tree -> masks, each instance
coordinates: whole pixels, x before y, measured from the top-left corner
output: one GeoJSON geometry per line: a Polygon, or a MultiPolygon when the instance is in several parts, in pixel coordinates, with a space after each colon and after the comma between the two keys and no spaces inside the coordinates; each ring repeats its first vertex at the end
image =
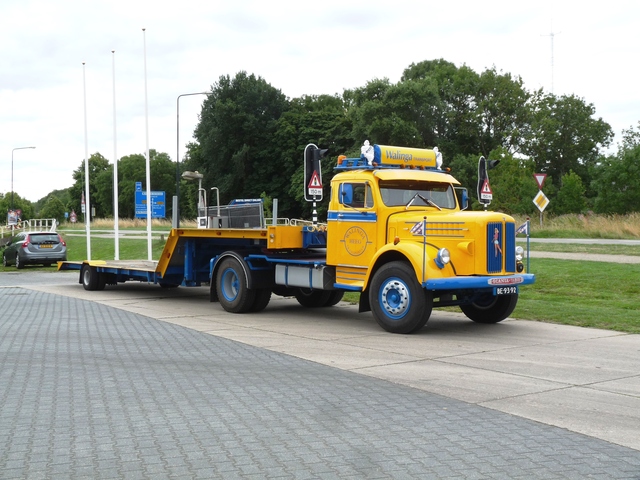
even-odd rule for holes
{"type": "Polygon", "coordinates": [[[632,129],[623,131],[623,142],[615,156],[605,158],[595,169],[593,187],[597,194],[594,205],[595,212],[604,213],[624,214],[630,212],[640,211],[640,184],[638,180],[640,176],[640,122],[638,132],[632,129]]]}
{"type": "MultiPolygon", "coordinates": [[[[332,178],[336,157],[353,149],[356,142],[351,135],[352,131],[351,123],[346,113],[343,99],[337,96],[323,95],[319,96],[305,96],[291,100],[289,108],[279,119],[277,132],[274,139],[278,146],[278,151],[273,158],[280,166],[282,174],[273,179],[273,189],[264,191],[279,201],[279,212],[285,216],[297,218],[310,218],[313,206],[304,200],[304,170],[303,153],[307,144],[312,143],[323,149],[328,149],[327,157],[322,161],[322,180],[324,185],[328,184],[332,178]]],[[[325,201],[318,210],[319,215],[323,215],[326,205],[325,201]]]]}
{"type": "Polygon", "coordinates": [[[587,203],[585,195],[586,189],[580,177],[572,171],[562,176],[562,185],[558,191],[554,202],[550,205],[553,212],[557,214],[582,213],[587,209],[587,203]]]}
{"type": "Polygon", "coordinates": [[[271,191],[270,180],[281,175],[280,166],[274,159],[277,154],[278,146],[274,141],[279,119],[288,108],[288,103],[284,94],[259,77],[241,72],[232,79],[228,76],[222,76],[217,83],[212,86],[211,93],[203,104],[199,122],[194,134],[199,148],[190,151],[184,166],[204,174],[203,185],[218,186],[222,198],[227,201],[236,198],[258,198],[262,191],[271,191]]]}
{"type": "MultiPolygon", "coordinates": [[[[95,180],[99,174],[109,168],[109,161],[100,154],[96,152],[89,157],[89,206],[93,209],[95,206],[95,215],[98,217],[104,216],[104,211],[103,206],[99,202],[94,204],[93,199],[97,196],[98,188],[98,184],[95,180]]],[[[82,160],[80,166],[74,171],[72,176],[75,181],[69,190],[72,199],[70,207],[77,212],[81,212],[81,200],[85,190],[85,160],[82,160]]]]}
{"type": "Polygon", "coordinates": [[[535,160],[537,172],[547,173],[548,177],[556,186],[561,187],[561,178],[572,170],[582,178],[584,184],[589,184],[589,167],[597,162],[600,148],[610,145],[613,134],[610,126],[600,118],[594,118],[595,110],[593,104],[586,104],[584,100],[573,95],[556,97],[539,91],[534,96],[532,103],[533,110],[531,127],[523,149],[525,153],[535,160]]]}
{"type": "Polygon", "coordinates": [[[7,192],[0,200],[0,210],[5,216],[3,224],[7,221],[7,214],[13,205],[13,210],[21,210],[21,217],[23,220],[35,218],[34,213],[35,211],[32,202],[23,198],[18,194],[14,192],[7,192]]]}
{"type": "Polygon", "coordinates": [[[59,198],[54,195],[49,195],[44,206],[43,207],[40,212],[40,218],[55,218],[58,223],[60,223],[64,220],[66,211],[65,206],[59,198]]]}

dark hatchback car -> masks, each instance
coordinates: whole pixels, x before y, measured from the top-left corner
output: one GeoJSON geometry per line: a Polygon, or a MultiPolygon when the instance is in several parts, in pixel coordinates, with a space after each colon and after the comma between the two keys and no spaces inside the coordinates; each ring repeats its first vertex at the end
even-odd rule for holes
{"type": "Polygon", "coordinates": [[[3,253],[3,266],[15,265],[18,270],[29,264],[40,264],[45,266],[49,266],[53,263],[67,260],[67,254],[66,244],[60,235],[54,232],[20,232],[10,239],[3,253]]]}

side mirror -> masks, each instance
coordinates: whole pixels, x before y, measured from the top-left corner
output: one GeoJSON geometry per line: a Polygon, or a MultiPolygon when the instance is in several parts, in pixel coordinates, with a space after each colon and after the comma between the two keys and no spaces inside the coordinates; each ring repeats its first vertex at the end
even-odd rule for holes
{"type": "Polygon", "coordinates": [[[466,210],[468,207],[469,201],[468,192],[466,188],[462,187],[457,187],[455,188],[457,199],[458,197],[458,202],[461,210],[466,210]]]}

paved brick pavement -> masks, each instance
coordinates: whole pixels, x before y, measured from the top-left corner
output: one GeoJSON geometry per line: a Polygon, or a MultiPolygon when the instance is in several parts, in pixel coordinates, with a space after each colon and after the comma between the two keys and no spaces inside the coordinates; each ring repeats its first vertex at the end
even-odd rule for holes
{"type": "Polygon", "coordinates": [[[0,290],[0,479],[66,478],[253,478],[338,479],[348,478],[581,479],[640,479],[640,452],[583,435],[366,376],[359,375],[209,335],[95,303],[15,287],[0,290]]]}

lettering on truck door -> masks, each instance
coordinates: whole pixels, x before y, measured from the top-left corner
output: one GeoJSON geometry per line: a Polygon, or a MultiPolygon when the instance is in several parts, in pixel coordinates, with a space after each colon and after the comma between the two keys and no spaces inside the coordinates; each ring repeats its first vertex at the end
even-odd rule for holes
{"type": "MultiPolygon", "coordinates": [[[[376,227],[377,217],[371,187],[368,182],[348,181],[339,185],[337,193],[338,197],[333,204],[339,207],[335,210],[329,212],[329,247],[327,253],[327,259],[329,264],[346,267],[352,273],[348,275],[349,284],[361,277],[363,278],[370,261],[377,249],[376,242],[377,238],[376,227]]],[[[337,283],[342,283],[340,277],[341,268],[337,268],[337,283]]]]}

